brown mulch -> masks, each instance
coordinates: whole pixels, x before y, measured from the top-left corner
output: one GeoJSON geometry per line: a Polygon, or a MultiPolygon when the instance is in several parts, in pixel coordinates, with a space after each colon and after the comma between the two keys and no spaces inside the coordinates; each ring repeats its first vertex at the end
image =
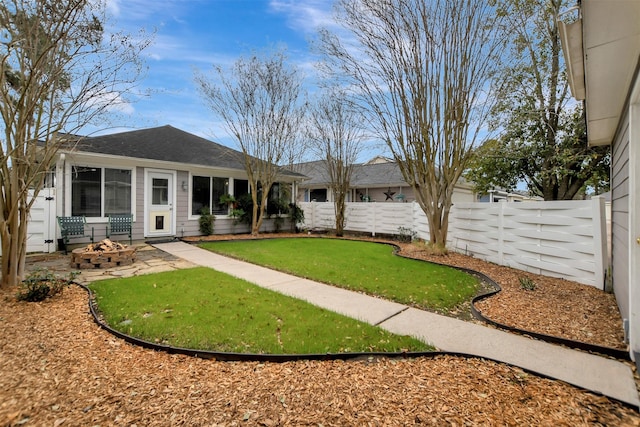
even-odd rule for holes
{"type": "Polygon", "coordinates": [[[616,349],[626,349],[621,318],[614,295],[584,284],[557,278],[548,277],[494,264],[457,253],[450,253],[444,256],[429,255],[422,245],[401,245],[403,255],[444,264],[467,268],[483,273],[500,285],[502,292],[476,303],[476,308],[486,317],[501,324],[529,331],[616,349]],[[529,277],[535,284],[535,290],[524,290],[520,283],[520,277],[529,277]]]}
{"type": "Polygon", "coordinates": [[[86,291],[74,286],[55,298],[41,303],[16,302],[13,292],[0,292],[0,425],[67,426],[93,425],[152,426],[159,425],[220,426],[323,426],[476,425],[640,425],[638,413],[606,398],[589,393],[563,383],[530,375],[519,369],[488,361],[447,356],[402,360],[333,361],[329,362],[305,361],[283,363],[219,362],[157,352],[130,345],[98,328],[88,313],[86,291]]]}
{"type": "MultiPolygon", "coordinates": [[[[88,312],[86,292],[78,287],[71,287],[55,298],[41,303],[16,302],[14,290],[0,292],[0,426],[123,425],[291,426],[308,425],[340,426],[449,425],[602,425],[640,426],[640,418],[636,411],[611,400],[563,383],[528,374],[520,369],[485,360],[442,356],[433,358],[344,361],[307,361],[280,363],[222,362],[168,354],[132,346],[97,327],[88,312]]],[[[521,289],[518,279],[524,273],[457,254],[432,258],[420,245],[402,245],[403,255],[470,268],[487,274],[505,289],[500,294],[478,304],[484,315],[508,325],[612,347],[621,347],[620,317],[613,296],[581,284],[527,274],[537,285],[535,292],[521,289]]]]}

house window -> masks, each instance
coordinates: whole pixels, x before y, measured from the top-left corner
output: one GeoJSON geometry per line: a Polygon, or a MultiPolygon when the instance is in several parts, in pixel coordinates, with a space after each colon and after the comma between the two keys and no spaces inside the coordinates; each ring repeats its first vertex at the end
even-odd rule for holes
{"type": "Polygon", "coordinates": [[[131,196],[132,192],[131,183],[131,177],[132,171],[127,169],[104,169],[105,181],[104,189],[105,199],[105,216],[116,214],[127,214],[131,213],[131,196]]]}
{"type": "Polygon", "coordinates": [[[237,201],[239,197],[240,197],[244,195],[249,194],[249,184],[248,180],[243,180],[237,179],[235,180],[234,181],[234,196],[237,201]]]}
{"type": "Polygon", "coordinates": [[[210,206],[210,177],[194,176],[192,178],[192,215],[200,215],[202,207],[210,206]]]}
{"type": "Polygon", "coordinates": [[[96,168],[77,167],[72,176],[72,216],[101,217],[101,168],[96,168]]]}
{"type": "Polygon", "coordinates": [[[118,169],[83,167],[79,166],[74,168],[71,181],[72,192],[71,196],[72,216],[102,217],[112,214],[118,214],[131,213],[131,199],[132,191],[131,187],[132,177],[132,171],[127,169],[118,169]]]}
{"type": "Polygon", "coordinates": [[[220,203],[220,197],[228,192],[228,178],[192,176],[192,194],[191,215],[200,215],[202,207],[210,207],[212,213],[217,214],[227,214],[227,205],[220,203]]]}

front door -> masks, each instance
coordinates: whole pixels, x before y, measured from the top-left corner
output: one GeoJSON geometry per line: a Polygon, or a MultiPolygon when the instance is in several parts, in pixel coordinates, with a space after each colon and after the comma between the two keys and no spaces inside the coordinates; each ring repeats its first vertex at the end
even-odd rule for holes
{"type": "Polygon", "coordinates": [[[175,235],[174,201],[174,174],[167,172],[150,171],[147,173],[146,186],[146,206],[147,210],[145,227],[147,231],[147,236],[151,237],[158,236],[171,236],[175,235]]]}

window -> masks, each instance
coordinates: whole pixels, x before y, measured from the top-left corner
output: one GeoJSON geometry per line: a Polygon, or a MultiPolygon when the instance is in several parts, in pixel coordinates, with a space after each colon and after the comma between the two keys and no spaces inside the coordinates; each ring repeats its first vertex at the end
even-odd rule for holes
{"type": "Polygon", "coordinates": [[[237,201],[240,197],[244,195],[249,194],[249,184],[248,180],[244,180],[236,179],[234,181],[234,196],[237,201]]]}
{"type": "Polygon", "coordinates": [[[168,205],[168,201],[169,187],[168,189],[169,180],[165,178],[152,178],[152,204],[161,206],[168,205]]]}
{"type": "Polygon", "coordinates": [[[132,171],[128,169],[114,169],[77,166],[73,168],[71,182],[72,191],[71,198],[72,216],[103,217],[111,214],[120,214],[131,213],[132,177],[132,171]]]}
{"type": "Polygon", "coordinates": [[[200,215],[202,207],[210,206],[210,177],[194,176],[192,178],[192,215],[200,215]]]}
{"type": "Polygon", "coordinates": [[[200,215],[202,207],[209,207],[214,214],[227,214],[227,204],[220,204],[220,197],[228,192],[228,178],[192,176],[192,194],[191,215],[200,215]]]}
{"type": "Polygon", "coordinates": [[[127,169],[104,169],[105,179],[105,184],[104,188],[105,198],[105,216],[113,214],[127,214],[131,213],[131,175],[132,171],[127,169]]]}

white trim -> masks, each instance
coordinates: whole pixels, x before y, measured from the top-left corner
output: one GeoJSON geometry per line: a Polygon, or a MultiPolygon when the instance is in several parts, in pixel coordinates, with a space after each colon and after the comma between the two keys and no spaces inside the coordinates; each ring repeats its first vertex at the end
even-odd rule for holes
{"type": "Polygon", "coordinates": [[[144,168],[144,186],[143,190],[144,198],[144,237],[164,237],[175,236],[177,224],[177,194],[178,188],[177,175],[177,171],[173,170],[160,169],[144,168]],[[170,230],[166,233],[160,233],[152,234],[150,231],[149,217],[150,213],[150,195],[149,191],[150,177],[151,174],[163,174],[172,176],[170,204],[171,217],[170,220],[170,230]]]}
{"type": "Polygon", "coordinates": [[[56,214],[59,216],[68,216],[72,215],[72,177],[74,167],[88,167],[101,169],[101,217],[86,217],[87,223],[103,223],[108,221],[107,216],[103,216],[105,204],[104,203],[104,169],[123,169],[131,171],[131,212],[133,216],[133,222],[136,222],[136,195],[137,171],[135,166],[114,165],[113,163],[94,161],[84,161],[73,158],[61,158],[61,166],[64,170],[64,176],[56,176],[57,180],[61,179],[64,194],[64,203],[59,203],[56,214]],[[64,206],[63,210],[60,209],[64,206]]]}

